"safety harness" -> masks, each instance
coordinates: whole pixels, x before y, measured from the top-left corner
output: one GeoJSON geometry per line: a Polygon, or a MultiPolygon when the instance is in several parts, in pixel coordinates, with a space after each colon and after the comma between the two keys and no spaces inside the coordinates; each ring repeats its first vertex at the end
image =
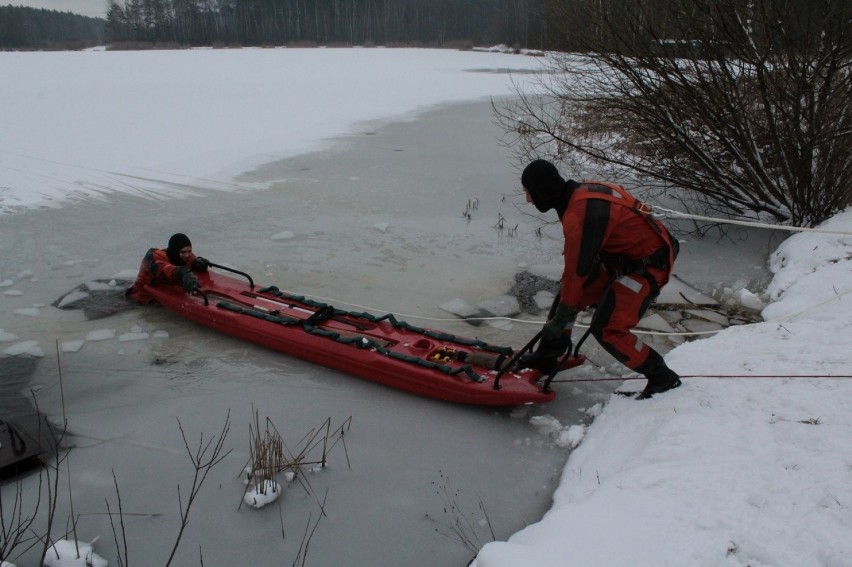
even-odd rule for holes
{"type": "Polygon", "coordinates": [[[679,251],[679,243],[671,235],[663,224],[652,216],[651,208],[631,195],[621,186],[604,182],[591,182],[581,185],[587,191],[577,191],[572,198],[576,200],[597,199],[628,208],[634,213],[645,220],[655,233],[665,242],[664,246],[647,256],[639,258],[629,258],[623,255],[599,252],[599,261],[618,277],[630,273],[644,273],[649,266],[662,269],[672,265],[679,251]]]}
{"type": "MultiPolygon", "coordinates": [[[[665,245],[645,257],[637,258],[630,258],[624,255],[602,252],[598,252],[598,261],[613,275],[614,279],[633,273],[648,281],[656,296],[659,292],[659,286],[653,276],[646,271],[648,267],[663,269],[672,266],[679,252],[679,243],[661,222],[654,218],[650,207],[630,194],[621,186],[609,183],[596,181],[582,184],[586,191],[576,191],[571,199],[579,200],[594,199],[603,200],[616,205],[629,208],[632,212],[644,219],[655,233],[664,241],[665,245]]],[[[579,350],[594,328],[591,324],[574,348],[574,356],[579,356],[579,350]]]]}

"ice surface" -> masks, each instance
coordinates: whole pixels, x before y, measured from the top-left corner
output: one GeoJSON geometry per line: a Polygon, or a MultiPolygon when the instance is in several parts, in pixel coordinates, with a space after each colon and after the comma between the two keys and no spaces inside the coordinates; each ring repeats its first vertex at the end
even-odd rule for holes
{"type": "MultiPolygon", "coordinates": [[[[849,238],[809,236],[779,247],[765,324],[742,326],[678,347],[666,360],[686,377],[684,387],[643,402],[612,396],[604,383],[557,385],[560,398],[547,406],[483,411],[415,398],[208,331],[153,306],[117,315],[110,325],[162,329],[169,339],[140,342],[119,358],[109,342],[62,356],[67,378],[62,396],[50,359],[38,371],[40,403],[53,420],[66,411],[77,443],[71,461],[79,528],[103,536],[111,533],[103,505],[117,475],[126,509],[151,516],[132,518],[131,549],[155,566],[175,533],[175,486],[192,481],[176,417],[194,445],[201,431],[209,439],[229,411],[233,417],[230,456],[202,492],[177,564],[197,564],[199,550],[225,564],[291,563],[309,515],[317,512],[317,494],[289,492],[271,521],[248,522],[234,504],[246,488],[234,476],[249,456],[244,433],[259,407],[297,439],[328,415],[337,423],[354,414],[348,445],[311,484],[330,498],[307,563],[322,565],[465,565],[471,556],[467,548],[440,535],[423,517],[442,516],[434,484],[447,472],[461,484],[458,504],[482,520],[477,504],[487,504],[500,541],[484,546],[477,567],[557,565],[660,565],[703,564],[843,565],[850,554],[850,522],[840,504],[850,500],[847,459],[852,411],[848,381],[794,378],[717,380],[695,377],[712,373],[845,373],[849,370],[849,238]],[[606,403],[565,465],[561,443],[579,439],[586,408],[606,403]],[[551,414],[551,433],[538,432],[529,418],[551,414]]],[[[73,285],[112,273],[133,278],[143,253],[178,231],[188,231],[198,252],[285,288],[435,319],[450,297],[471,304],[506,293],[520,264],[536,266],[554,282],[561,276],[559,238],[535,238],[536,221],[516,209],[524,206],[508,156],[494,147],[489,104],[439,109],[417,124],[367,125],[364,120],[408,117],[428,104],[506,94],[508,74],[466,72],[471,68],[505,68],[507,59],[479,64],[448,49],[427,57],[432,62],[418,67],[422,50],[306,50],[311,63],[283,69],[281,62],[302,50],[160,50],[152,53],[0,53],[0,76],[16,77],[0,95],[5,135],[0,141],[0,166],[16,178],[5,177],[0,211],[11,212],[0,225],[4,276],[33,269],[28,293],[49,304],[73,285]],[[317,58],[345,67],[333,80],[359,87],[342,98],[324,72],[300,85],[298,69],[317,68],[317,58]],[[275,161],[327,143],[327,137],[349,133],[347,148],[275,161]],[[521,228],[512,239],[493,230],[498,213],[521,228]],[[298,247],[269,241],[284,226],[300,236],[298,247]],[[233,72],[247,52],[258,66],[254,77],[233,72]],[[476,196],[480,204],[468,222],[458,218],[465,203],[476,196]],[[392,221],[392,239],[373,228],[392,221]],[[237,181],[221,171],[246,171],[237,181]],[[280,98],[310,94],[297,104],[280,98]],[[248,107],[246,97],[270,96],[248,107]],[[72,199],[80,206],[58,209],[72,199]]],[[[703,303],[747,269],[758,279],[766,243],[751,234],[746,246],[708,241],[684,245],[677,270],[703,303]]],[[[43,317],[22,318],[0,309],[1,325],[28,340],[67,341],[91,331],[91,324],[47,308],[43,317]]],[[[594,378],[625,376],[590,340],[585,347],[592,360],[571,376],[594,378]]],[[[519,346],[541,327],[518,323],[509,331],[479,326],[476,335],[519,346]]],[[[470,326],[442,320],[439,326],[463,334],[470,326]]],[[[58,517],[74,516],[63,499],[58,517]]]]}
{"type": "Polygon", "coordinates": [[[534,298],[535,303],[538,308],[542,310],[547,310],[552,306],[555,295],[554,293],[544,290],[542,290],[535,293],[534,298]]]}
{"type": "Polygon", "coordinates": [[[294,233],[290,231],[283,231],[273,235],[271,238],[274,241],[292,240],[295,236],[294,233]]]}
{"type": "Polygon", "coordinates": [[[89,293],[81,291],[72,291],[63,297],[58,304],[57,307],[61,308],[68,307],[72,305],[76,302],[90,297],[89,293]]]}
{"type": "Polygon", "coordinates": [[[730,321],[728,317],[716,311],[693,309],[686,309],[685,311],[688,315],[702,319],[707,321],[711,321],[723,326],[729,325],[730,321]]]}
{"type": "Polygon", "coordinates": [[[90,291],[110,291],[115,289],[116,283],[115,279],[109,282],[91,281],[85,283],[86,288],[90,291]]]}
{"type": "Polygon", "coordinates": [[[61,346],[63,352],[68,352],[75,353],[79,351],[85,343],[85,340],[76,340],[62,341],[61,346]]]}
{"type": "Polygon", "coordinates": [[[477,317],[482,315],[478,308],[459,298],[457,298],[443,303],[439,305],[440,308],[448,312],[463,318],[468,317],[477,317]]]}
{"type": "Polygon", "coordinates": [[[503,295],[498,297],[481,301],[476,304],[480,310],[485,311],[494,316],[501,317],[511,317],[518,314],[521,311],[516,297],[509,295],[503,295]]]}
{"type": "Polygon", "coordinates": [[[40,312],[39,308],[35,307],[30,307],[28,308],[22,308],[14,310],[15,314],[24,316],[29,317],[36,317],[40,316],[40,312]]]}
{"type": "Polygon", "coordinates": [[[10,356],[27,355],[39,358],[44,357],[44,352],[37,341],[33,340],[28,341],[23,341],[3,349],[3,353],[10,356]]]}
{"type": "Polygon", "coordinates": [[[675,329],[660,315],[656,313],[642,317],[638,325],[638,328],[644,330],[658,331],[666,333],[675,332],[675,329]]]}
{"type": "Polygon", "coordinates": [[[97,329],[89,332],[86,337],[86,340],[91,341],[100,341],[107,340],[111,339],[115,337],[116,333],[115,329],[97,329]]]}
{"type": "Polygon", "coordinates": [[[18,335],[4,330],[5,329],[0,329],[0,342],[7,342],[19,339],[18,338],[18,335]]]}
{"type": "Polygon", "coordinates": [[[148,339],[151,335],[149,333],[142,331],[135,332],[130,332],[119,335],[119,341],[122,342],[135,341],[148,339]]]}

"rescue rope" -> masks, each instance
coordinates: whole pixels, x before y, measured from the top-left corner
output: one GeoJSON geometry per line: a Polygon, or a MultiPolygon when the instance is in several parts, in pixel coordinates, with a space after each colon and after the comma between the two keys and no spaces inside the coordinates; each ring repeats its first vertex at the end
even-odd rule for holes
{"type": "MultiPolygon", "coordinates": [[[[539,325],[545,324],[546,320],[530,320],[499,316],[485,317],[450,317],[442,318],[421,316],[394,312],[397,316],[407,319],[414,319],[424,321],[441,322],[502,321],[522,324],[539,325]]],[[[665,336],[695,336],[716,334],[724,329],[719,330],[684,332],[668,332],[648,330],[635,330],[631,332],[642,335],[665,336]]],[[[365,306],[325,297],[293,292],[295,295],[347,306],[374,312],[386,312],[386,310],[365,306]]],[[[589,325],[581,323],[575,323],[575,328],[587,329],[589,325]]],[[[736,325],[742,328],[756,323],[736,325]]]]}
{"type": "MultiPolygon", "coordinates": [[[[852,375],[818,374],[800,374],[794,375],[772,374],[702,374],[698,375],[680,375],[681,379],[703,378],[718,379],[742,379],[747,378],[772,379],[851,379],[852,375]]],[[[578,378],[553,380],[554,383],[595,382],[639,380],[645,380],[646,376],[629,376],[627,377],[612,377],[578,378]]]]}
{"type": "Polygon", "coordinates": [[[793,232],[806,232],[847,236],[852,236],[852,232],[835,230],[780,225],[753,221],[742,221],[730,219],[724,219],[706,216],[685,213],[657,205],[651,205],[651,208],[662,212],[664,217],[669,218],[676,218],[698,220],[720,224],[727,224],[793,232]]]}

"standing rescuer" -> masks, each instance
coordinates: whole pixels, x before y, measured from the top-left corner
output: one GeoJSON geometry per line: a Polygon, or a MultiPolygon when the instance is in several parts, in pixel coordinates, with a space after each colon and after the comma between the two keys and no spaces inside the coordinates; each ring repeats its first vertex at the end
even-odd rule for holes
{"type": "Polygon", "coordinates": [[[185,234],[177,233],[170,237],[167,248],[163,249],[151,248],[145,255],[141,263],[137,277],[132,287],[128,288],[125,294],[126,298],[141,304],[148,304],[154,299],[144,288],[148,285],[156,285],[160,283],[180,283],[188,294],[199,288],[199,282],[194,272],[203,272],[208,269],[209,263],[206,259],[197,256],[193,253],[191,241],[185,234]]]}
{"type": "Polygon", "coordinates": [[[538,350],[531,357],[533,363],[548,372],[555,367],[559,356],[571,348],[571,333],[577,312],[595,305],[590,332],[607,352],[630,369],[647,376],[647,385],[636,399],[645,399],[682,385],[679,376],[666,365],[661,355],[631,332],[664,285],[668,282],[679,245],[661,223],[650,215],[649,209],[620,186],[603,182],[577,182],[563,179],[554,164],[540,159],[529,164],[522,173],[521,181],[528,200],[542,213],[555,209],[561,221],[564,238],[564,267],[558,304],[543,328],[538,350]]]}

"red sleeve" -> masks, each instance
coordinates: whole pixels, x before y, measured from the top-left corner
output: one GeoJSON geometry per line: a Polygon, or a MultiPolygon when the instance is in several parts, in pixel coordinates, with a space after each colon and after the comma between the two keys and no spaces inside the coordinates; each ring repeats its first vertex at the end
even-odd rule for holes
{"type": "Polygon", "coordinates": [[[579,305],[585,278],[578,274],[578,266],[583,230],[583,218],[585,210],[585,200],[579,204],[568,207],[562,218],[562,224],[564,240],[563,254],[564,258],[564,268],[561,283],[561,303],[580,311],[584,306],[579,305]]]}
{"type": "Polygon", "coordinates": [[[153,259],[156,266],[155,279],[159,281],[166,281],[173,282],[178,280],[176,273],[178,267],[171,263],[165,250],[159,249],[154,252],[153,259]]]}

